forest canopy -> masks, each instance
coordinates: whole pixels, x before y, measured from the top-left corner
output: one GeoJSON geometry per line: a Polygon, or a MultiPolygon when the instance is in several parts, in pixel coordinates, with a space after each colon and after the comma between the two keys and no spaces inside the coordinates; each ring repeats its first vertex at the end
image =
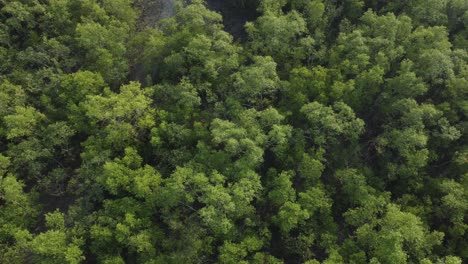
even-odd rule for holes
{"type": "Polygon", "coordinates": [[[150,4],[155,6],[156,0],[0,0],[0,263],[76,264],[81,263],[124,264],[202,263],[413,264],[460,264],[468,262],[468,147],[467,143],[468,87],[468,0],[254,0],[218,1],[188,0],[176,2],[173,15],[153,23],[146,23],[150,4]],[[221,7],[222,15],[209,6],[221,7]]]}

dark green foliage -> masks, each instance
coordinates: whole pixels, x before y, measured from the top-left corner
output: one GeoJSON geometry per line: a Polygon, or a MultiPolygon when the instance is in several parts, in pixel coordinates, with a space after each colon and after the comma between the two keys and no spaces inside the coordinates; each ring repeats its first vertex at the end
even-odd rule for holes
{"type": "Polygon", "coordinates": [[[222,15],[208,9],[202,0],[178,1],[174,15],[149,28],[131,0],[0,0],[0,263],[152,263],[288,263],[459,264],[468,262],[468,149],[466,144],[468,69],[468,2],[464,0],[399,1],[355,0],[286,0],[232,1],[230,8],[248,9],[259,17],[243,25],[247,39],[235,39],[224,30],[222,15]]]}

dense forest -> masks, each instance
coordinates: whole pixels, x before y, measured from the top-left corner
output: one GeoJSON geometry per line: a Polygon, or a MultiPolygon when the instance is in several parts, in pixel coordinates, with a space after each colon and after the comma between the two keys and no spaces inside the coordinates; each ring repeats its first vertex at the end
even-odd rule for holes
{"type": "Polygon", "coordinates": [[[0,263],[64,264],[93,263],[113,264],[134,263],[154,264],[213,263],[290,263],[455,264],[468,263],[468,148],[466,135],[468,107],[468,0],[284,0],[178,1],[164,19],[152,19],[158,0],[0,0],[0,263]]]}

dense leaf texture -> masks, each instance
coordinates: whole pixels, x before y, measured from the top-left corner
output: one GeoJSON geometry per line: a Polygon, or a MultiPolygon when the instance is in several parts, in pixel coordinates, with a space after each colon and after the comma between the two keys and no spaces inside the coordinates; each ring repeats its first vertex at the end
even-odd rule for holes
{"type": "Polygon", "coordinates": [[[139,8],[144,1],[116,0],[0,0],[0,263],[76,264],[81,263],[287,263],[460,264],[468,261],[468,148],[466,142],[468,106],[468,2],[464,0],[399,1],[355,0],[280,0],[232,1],[231,6],[259,17],[243,25],[248,38],[239,41],[224,30],[222,15],[208,9],[202,0],[180,1],[173,16],[145,29],[139,8]]]}

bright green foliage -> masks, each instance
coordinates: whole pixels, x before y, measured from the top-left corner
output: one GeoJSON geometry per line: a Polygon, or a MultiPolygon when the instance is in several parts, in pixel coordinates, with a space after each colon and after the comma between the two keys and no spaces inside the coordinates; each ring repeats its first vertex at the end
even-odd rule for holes
{"type": "Polygon", "coordinates": [[[298,171],[299,171],[301,177],[305,179],[307,182],[313,184],[311,185],[316,185],[319,181],[321,175],[324,169],[324,166],[322,162],[321,163],[322,158],[320,157],[313,157],[307,154],[304,154],[302,159],[299,165],[298,171]]]}
{"type": "Polygon", "coordinates": [[[150,109],[151,99],[147,96],[150,91],[141,89],[139,83],[133,82],[129,84],[122,86],[118,94],[114,93],[108,89],[104,90],[104,95],[88,96],[82,106],[85,111],[85,115],[89,120],[88,126],[93,128],[99,130],[103,138],[99,138],[107,146],[112,146],[113,149],[120,150],[124,149],[127,144],[138,141],[140,136],[138,131],[143,131],[151,128],[155,124],[154,115],[154,110],[150,109]]]}
{"type": "Polygon", "coordinates": [[[468,108],[468,0],[256,0],[252,1],[180,0],[0,0],[0,263],[70,263],[137,264],[182,263],[285,263],[460,264],[468,261],[468,149],[466,143],[468,108]]]}
{"type": "Polygon", "coordinates": [[[82,118],[83,112],[79,105],[83,101],[90,95],[95,95],[101,93],[106,85],[100,74],[87,71],[82,71],[71,74],[63,75],[59,77],[57,85],[51,86],[42,98],[44,102],[50,103],[49,110],[54,114],[63,118],[69,118],[78,126],[82,118]]]}
{"type": "Polygon", "coordinates": [[[141,158],[135,150],[131,148],[125,148],[125,156],[121,159],[116,159],[115,162],[107,162],[104,166],[102,181],[106,189],[113,195],[118,195],[123,192],[133,193],[135,197],[147,200],[155,199],[155,194],[158,190],[159,185],[161,181],[160,177],[154,169],[149,166],[141,167],[141,158]]]}
{"type": "Polygon", "coordinates": [[[198,212],[204,224],[210,228],[215,234],[220,235],[227,234],[233,227],[233,223],[231,219],[236,220],[245,218],[251,214],[253,209],[250,204],[257,195],[261,187],[258,176],[255,173],[247,171],[237,176],[241,178],[225,187],[227,178],[215,171],[208,177],[201,173],[195,173],[192,169],[186,168],[178,168],[174,174],[168,179],[163,194],[164,200],[164,206],[174,206],[178,204],[190,204],[196,201],[205,205],[198,212]],[[197,192],[201,195],[196,197],[197,192]]]}
{"type": "Polygon", "coordinates": [[[104,1],[103,8],[96,6],[84,6],[92,9],[97,17],[78,23],[76,27],[76,40],[79,47],[83,49],[85,66],[86,69],[101,73],[105,80],[113,84],[122,80],[126,75],[126,71],[128,66],[124,56],[126,52],[126,43],[129,36],[132,25],[135,19],[135,12],[130,8],[131,1],[104,1]],[[106,22],[101,24],[99,20],[106,22]],[[110,16],[105,14],[107,12],[110,16]]]}
{"type": "MultiPolygon", "coordinates": [[[[20,182],[12,175],[2,175],[0,187],[0,197],[3,203],[1,207],[0,219],[3,223],[0,229],[1,239],[2,243],[0,245],[2,255],[8,252],[8,248],[11,246],[10,242],[17,232],[27,232],[26,230],[34,223],[33,219],[37,216],[37,210],[33,206],[33,197],[23,192],[24,185],[20,182]]],[[[1,161],[2,170],[6,169],[8,161],[4,156],[0,156],[1,161]]]]}
{"type": "Polygon", "coordinates": [[[132,6],[133,2],[129,0],[119,0],[115,1],[105,0],[103,2],[103,8],[106,12],[106,13],[112,17],[114,17],[118,20],[129,25],[133,25],[134,22],[137,18],[137,11],[132,8],[132,6]]]}
{"type": "Polygon", "coordinates": [[[429,131],[433,131],[431,136],[447,142],[460,138],[460,132],[455,128],[449,126],[447,120],[441,116],[442,113],[429,104],[418,105],[413,99],[404,99],[395,102],[393,106],[395,110],[391,111],[396,115],[393,117],[396,123],[390,123],[385,126],[385,131],[378,139],[379,146],[378,151],[385,156],[391,153],[383,150],[391,145],[394,155],[393,162],[388,162],[388,156],[384,158],[386,161],[387,174],[390,179],[394,179],[400,177],[404,177],[408,181],[404,184],[408,187],[416,187],[418,181],[417,176],[421,168],[425,167],[429,161],[430,155],[429,149],[427,149],[429,137],[429,131]],[[400,118],[396,119],[397,115],[400,118]]]}
{"type": "Polygon", "coordinates": [[[80,24],[77,26],[78,42],[85,50],[88,50],[86,57],[90,64],[89,70],[99,71],[108,80],[119,80],[123,78],[126,65],[122,64],[122,60],[118,57],[125,52],[125,48],[123,44],[116,41],[120,36],[128,34],[127,29],[116,26],[111,27],[108,29],[95,22],[89,22],[85,24],[80,24]]]}
{"type": "Polygon", "coordinates": [[[1,106],[0,111],[0,115],[2,118],[7,115],[15,113],[15,106],[23,106],[26,100],[26,95],[24,91],[21,86],[14,85],[7,81],[5,81],[0,84],[0,104],[1,106]]]}
{"type": "Polygon", "coordinates": [[[326,69],[320,66],[318,66],[310,70],[305,67],[297,68],[292,70],[288,89],[285,92],[285,100],[284,104],[291,110],[298,111],[298,108],[307,102],[312,101],[327,102],[328,100],[326,90],[328,86],[328,73],[326,69]]]}
{"type": "MultiPolygon", "coordinates": [[[[444,211],[449,215],[454,226],[457,231],[464,234],[467,227],[466,223],[465,225],[466,210],[468,210],[466,200],[466,190],[463,185],[456,182],[452,180],[446,180],[441,183],[441,188],[446,195],[442,197],[442,203],[444,207],[444,211]]],[[[465,182],[462,184],[466,184],[466,180],[467,176],[465,174],[463,181],[465,182]]]]}
{"type": "Polygon", "coordinates": [[[321,146],[332,143],[337,143],[338,137],[342,135],[346,139],[352,141],[357,140],[359,136],[362,132],[364,127],[364,122],[360,119],[355,117],[353,110],[345,104],[341,102],[334,104],[333,107],[328,107],[316,102],[315,102],[304,105],[301,110],[301,111],[305,116],[308,121],[309,127],[308,132],[311,136],[315,144],[321,146]]]}
{"type": "Polygon", "coordinates": [[[162,22],[161,32],[153,30],[145,32],[140,36],[145,48],[142,53],[139,47],[135,51],[148,68],[148,74],[154,78],[159,78],[172,83],[178,83],[182,77],[186,76],[191,83],[196,84],[196,89],[203,97],[204,101],[211,103],[225,96],[228,88],[225,83],[233,70],[239,67],[239,54],[240,48],[234,45],[232,37],[222,30],[221,16],[205,7],[202,1],[193,1],[194,3],[182,9],[174,16],[162,22]]]}
{"type": "Polygon", "coordinates": [[[451,79],[453,76],[453,64],[450,58],[451,50],[451,44],[448,38],[448,33],[444,27],[435,27],[427,28],[419,27],[411,34],[410,39],[412,45],[408,49],[408,58],[415,62],[415,68],[420,70],[416,72],[425,80],[437,84],[443,83],[444,80],[451,79]],[[421,70],[422,65],[427,65],[427,69],[421,70]]]}
{"type": "Polygon", "coordinates": [[[255,254],[251,260],[247,260],[247,256],[261,249],[264,243],[259,239],[255,237],[246,237],[242,242],[238,244],[227,242],[221,247],[219,259],[220,263],[263,263],[264,261],[268,261],[268,263],[283,263],[275,258],[267,254],[259,253],[255,254]]]}
{"type": "Polygon", "coordinates": [[[295,228],[301,222],[308,219],[311,215],[306,210],[302,209],[300,205],[292,202],[286,202],[280,209],[277,216],[273,217],[273,221],[277,224],[282,232],[288,232],[295,228]]]}
{"type": "MultiPolygon", "coordinates": [[[[13,175],[2,176],[0,186],[0,198],[4,203],[0,208],[0,221],[2,221],[2,226],[0,229],[0,236],[2,243],[0,243],[0,256],[2,260],[11,263],[22,263],[30,258],[37,263],[80,263],[84,260],[83,253],[80,247],[83,243],[80,239],[70,237],[65,229],[64,216],[58,212],[46,214],[45,217],[47,227],[51,228],[52,230],[34,236],[26,230],[34,223],[33,219],[37,216],[37,211],[33,206],[33,201],[32,196],[23,192],[23,184],[17,181],[13,175]]],[[[7,167],[9,162],[4,156],[0,156],[0,167],[2,171],[7,167]]]]}
{"type": "Polygon", "coordinates": [[[293,176],[291,172],[283,172],[272,180],[271,186],[271,190],[268,195],[268,197],[273,205],[278,206],[282,205],[288,201],[296,201],[296,193],[292,186],[291,178],[293,176]]]}
{"type": "Polygon", "coordinates": [[[29,245],[31,252],[32,250],[34,262],[47,264],[64,263],[76,264],[81,262],[85,259],[82,251],[80,248],[83,242],[81,239],[72,236],[65,230],[63,213],[55,212],[54,213],[50,213],[45,216],[46,224],[51,230],[40,234],[33,238],[29,245]]]}
{"type": "Polygon", "coordinates": [[[160,231],[156,227],[152,226],[149,211],[150,205],[145,203],[140,203],[136,200],[129,197],[124,198],[104,201],[103,208],[92,215],[94,222],[90,229],[92,251],[99,254],[100,260],[104,262],[113,259],[115,260],[124,249],[141,261],[149,260],[155,257],[156,250],[153,246],[160,235],[160,231]]]}
{"type": "Polygon", "coordinates": [[[344,246],[343,251],[351,251],[355,253],[347,252],[351,259],[357,260],[358,259],[365,260],[361,253],[360,248],[366,252],[370,252],[369,261],[379,263],[407,263],[410,259],[422,260],[427,254],[433,246],[440,244],[444,233],[436,232],[429,233],[418,217],[410,213],[403,212],[394,204],[388,203],[388,199],[383,196],[378,197],[375,189],[368,186],[363,175],[358,174],[356,170],[339,171],[337,176],[342,183],[344,192],[350,200],[349,206],[359,206],[349,209],[345,214],[346,221],[353,226],[357,226],[355,233],[356,242],[347,241],[344,246]]]}
{"type": "MultiPolygon", "coordinates": [[[[246,30],[252,40],[251,45],[252,51],[256,54],[270,56],[281,65],[281,69],[288,70],[297,65],[302,60],[306,59],[311,51],[314,40],[310,37],[302,37],[307,31],[306,23],[299,13],[293,11],[287,14],[275,14],[275,11],[269,12],[277,8],[267,6],[268,11],[255,22],[246,24],[246,30]]],[[[278,1],[270,1],[275,3],[278,1]]]]}
{"type": "Polygon", "coordinates": [[[39,121],[44,118],[44,115],[40,113],[31,107],[23,107],[17,106],[15,110],[14,114],[8,115],[4,117],[4,121],[7,128],[6,137],[8,139],[14,139],[27,136],[31,136],[34,133],[39,121]]]}
{"type": "Polygon", "coordinates": [[[447,236],[450,236],[450,245],[454,250],[458,254],[463,257],[466,257],[468,253],[466,249],[467,245],[466,238],[468,234],[468,227],[466,223],[467,207],[466,199],[467,194],[466,187],[468,177],[467,174],[463,175],[460,183],[456,182],[453,180],[443,180],[440,185],[443,195],[441,199],[442,204],[440,213],[442,214],[441,217],[447,221],[445,224],[444,230],[447,236]]]}
{"type": "Polygon", "coordinates": [[[356,230],[356,237],[359,244],[369,248],[372,256],[370,261],[379,261],[379,263],[405,263],[410,259],[421,260],[433,246],[439,244],[443,234],[439,233],[429,233],[423,228],[420,220],[415,216],[409,213],[401,212],[395,205],[389,205],[384,217],[370,224],[365,224],[356,230]],[[377,224],[379,231],[373,231],[377,224]],[[406,252],[403,248],[408,248],[406,252]]]}
{"type": "Polygon", "coordinates": [[[276,64],[271,57],[253,57],[254,64],[248,66],[243,68],[233,76],[234,80],[235,96],[241,100],[245,100],[249,103],[258,104],[265,104],[269,101],[263,102],[274,94],[279,88],[279,79],[276,72],[276,64]]]}

